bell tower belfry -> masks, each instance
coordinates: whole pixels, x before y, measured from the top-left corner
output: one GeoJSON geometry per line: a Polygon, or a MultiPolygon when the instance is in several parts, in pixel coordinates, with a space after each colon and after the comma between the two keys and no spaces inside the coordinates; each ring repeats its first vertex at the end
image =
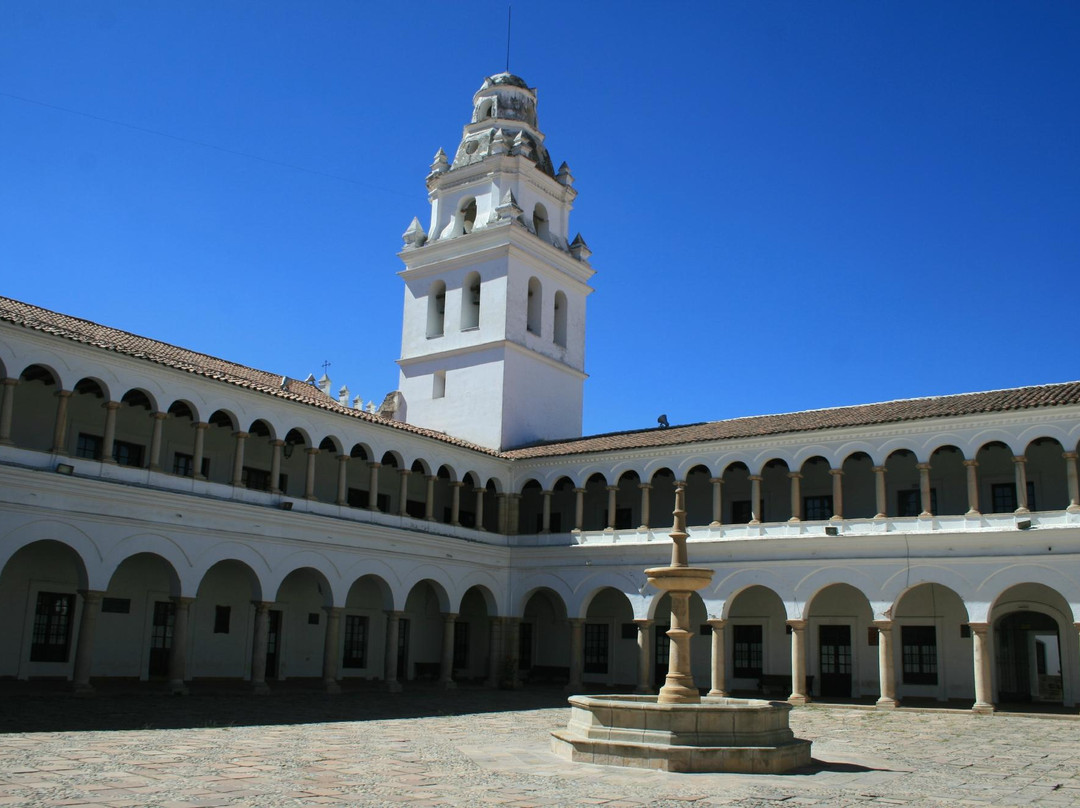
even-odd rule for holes
{"type": "Polygon", "coordinates": [[[570,238],[569,217],[576,191],[566,163],[555,172],[536,121],[536,91],[515,75],[504,73],[487,78],[473,99],[473,113],[451,162],[440,148],[426,180],[432,213],[427,231],[416,218],[403,235],[405,293],[399,389],[404,398],[405,421],[497,449],[581,435],[584,373],[585,304],[593,271],[588,262],[590,252],[580,235],[570,238]]]}

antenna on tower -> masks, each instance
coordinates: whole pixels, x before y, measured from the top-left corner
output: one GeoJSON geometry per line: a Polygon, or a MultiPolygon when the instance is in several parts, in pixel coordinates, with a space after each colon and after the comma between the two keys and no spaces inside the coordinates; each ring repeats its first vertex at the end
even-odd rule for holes
{"type": "Polygon", "coordinates": [[[511,18],[512,6],[508,4],[507,40],[506,63],[506,73],[509,73],[510,61],[510,46],[511,24],[511,18]]]}

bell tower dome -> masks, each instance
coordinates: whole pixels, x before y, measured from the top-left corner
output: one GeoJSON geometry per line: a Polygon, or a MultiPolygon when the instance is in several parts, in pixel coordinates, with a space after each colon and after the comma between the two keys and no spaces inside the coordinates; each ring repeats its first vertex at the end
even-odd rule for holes
{"type": "Polygon", "coordinates": [[[405,399],[406,421],[497,449],[581,435],[584,371],[585,300],[592,291],[588,249],[580,235],[570,239],[569,216],[576,194],[571,173],[565,162],[555,171],[537,123],[537,92],[516,75],[504,73],[487,78],[474,96],[472,113],[452,160],[439,148],[426,181],[431,209],[427,230],[416,217],[403,235],[405,295],[399,389],[405,399]]]}

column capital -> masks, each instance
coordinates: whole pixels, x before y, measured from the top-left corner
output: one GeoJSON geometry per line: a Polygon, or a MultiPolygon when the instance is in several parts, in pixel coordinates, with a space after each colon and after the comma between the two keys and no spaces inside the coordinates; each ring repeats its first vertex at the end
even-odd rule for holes
{"type": "Polygon", "coordinates": [[[347,454],[340,454],[335,457],[338,461],[343,463],[349,461],[351,458],[351,456],[347,454]]]}
{"type": "Polygon", "coordinates": [[[385,615],[389,618],[394,619],[398,619],[404,615],[405,615],[405,611],[401,610],[384,610],[385,615]]]}
{"type": "Polygon", "coordinates": [[[715,630],[723,629],[727,625],[728,620],[724,618],[708,618],[705,622],[709,625],[715,630]]]}
{"type": "Polygon", "coordinates": [[[461,481],[453,481],[448,484],[452,487],[457,488],[461,488],[465,487],[465,483],[461,481]]]}
{"type": "Polygon", "coordinates": [[[243,431],[237,431],[232,433],[232,436],[239,439],[245,439],[250,437],[250,433],[243,431]]]}
{"type": "Polygon", "coordinates": [[[787,477],[794,480],[797,479],[803,479],[803,476],[801,472],[797,472],[787,471],[787,477]]]}
{"type": "Polygon", "coordinates": [[[963,459],[962,464],[966,467],[978,467],[979,464],[977,460],[973,459],[963,459]]]}
{"type": "Polygon", "coordinates": [[[763,482],[763,475],[748,475],[748,479],[753,482],[763,482]]]}
{"type": "Polygon", "coordinates": [[[149,417],[155,420],[163,421],[168,418],[168,412],[160,411],[156,411],[149,414],[149,417]]]}
{"type": "Polygon", "coordinates": [[[550,497],[553,495],[554,491],[549,489],[545,489],[541,491],[541,493],[543,497],[550,497]]]}
{"type": "Polygon", "coordinates": [[[1022,455],[1017,455],[1012,458],[1012,461],[1016,464],[1026,464],[1027,460],[1026,456],[1022,455]]]}
{"type": "Polygon", "coordinates": [[[340,617],[345,611],[344,607],[334,606],[325,606],[321,608],[327,615],[332,617],[336,616],[340,617]]]}
{"type": "Polygon", "coordinates": [[[894,624],[893,620],[888,619],[886,620],[873,620],[872,625],[880,631],[891,631],[894,624]]]}
{"type": "Polygon", "coordinates": [[[101,406],[105,409],[114,411],[119,409],[121,406],[121,402],[111,400],[103,403],[101,406]]]}
{"type": "MultiPolygon", "coordinates": [[[[73,391],[69,390],[60,389],[55,391],[53,395],[60,398],[68,398],[73,395],[73,391]]],[[[157,415],[155,413],[151,415],[157,415]]]]}
{"type": "Polygon", "coordinates": [[[586,493],[586,488],[580,487],[575,487],[572,491],[576,494],[582,494],[586,493]]]}
{"type": "Polygon", "coordinates": [[[917,463],[915,467],[921,471],[925,470],[926,471],[930,471],[931,467],[930,463],[926,462],[921,463],[917,463]]]}
{"type": "Polygon", "coordinates": [[[884,474],[888,471],[886,466],[873,466],[872,469],[873,472],[879,474],[884,474]]]}
{"type": "Polygon", "coordinates": [[[617,492],[618,490],[618,486],[616,485],[607,485],[609,486],[605,486],[605,490],[609,492],[617,492]]]}
{"type": "Polygon", "coordinates": [[[86,603],[92,605],[99,604],[106,594],[106,591],[82,589],[77,589],[77,594],[83,598],[86,603]]]}
{"type": "Polygon", "coordinates": [[[484,487],[476,487],[472,489],[472,493],[479,494],[486,493],[487,489],[484,487]]]}
{"type": "Polygon", "coordinates": [[[19,383],[20,379],[16,377],[5,377],[2,381],[3,385],[13,387],[19,383]]]}
{"type": "Polygon", "coordinates": [[[648,490],[652,490],[653,486],[651,483],[639,483],[638,486],[639,489],[644,491],[648,490]]]}
{"type": "Polygon", "coordinates": [[[314,456],[320,454],[320,449],[313,447],[309,447],[305,449],[305,453],[310,456],[314,456]]]}
{"type": "Polygon", "coordinates": [[[1067,451],[1062,453],[1062,458],[1074,460],[1078,458],[1078,452],[1074,451],[1067,451]]]}
{"type": "Polygon", "coordinates": [[[639,631],[646,630],[654,625],[656,621],[653,619],[634,619],[632,622],[638,627],[639,631]]]}
{"type": "Polygon", "coordinates": [[[273,605],[274,605],[274,601],[252,601],[252,604],[255,606],[257,613],[261,613],[268,612],[273,605]]]}
{"type": "Polygon", "coordinates": [[[459,617],[458,613],[448,612],[442,612],[444,622],[453,622],[459,617]]]}
{"type": "Polygon", "coordinates": [[[400,476],[407,476],[411,474],[412,473],[410,469],[406,469],[402,468],[397,470],[400,476]]]}
{"type": "Polygon", "coordinates": [[[191,426],[196,430],[205,431],[209,426],[209,422],[204,422],[198,421],[200,422],[193,422],[191,426]]]}
{"type": "Polygon", "coordinates": [[[285,445],[285,441],[281,439],[273,439],[269,441],[271,446],[276,447],[282,447],[285,445]]]}
{"type": "Polygon", "coordinates": [[[180,596],[171,596],[170,600],[179,606],[189,606],[196,601],[196,597],[180,596]]]}
{"type": "Polygon", "coordinates": [[[989,622],[970,622],[967,624],[973,633],[983,635],[987,633],[990,627],[989,622]]]}
{"type": "Polygon", "coordinates": [[[801,631],[806,628],[808,621],[804,619],[788,619],[785,623],[795,631],[801,631]]]}
{"type": "Polygon", "coordinates": [[[710,477],[709,482],[714,485],[723,485],[724,481],[722,477],[710,477]]]}
{"type": "Polygon", "coordinates": [[[843,476],[844,472],[842,469],[830,468],[828,474],[835,476],[843,476]]]}
{"type": "Polygon", "coordinates": [[[438,476],[436,475],[425,475],[425,480],[429,482],[434,482],[438,480],[438,476]]]}
{"type": "Polygon", "coordinates": [[[376,469],[381,468],[382,464],[377,462],[372,462],[368,463],[369,468],[373,468],[376,469]]]}
{"type": "Polygon", "coordinates": [[[572,626],[583,626],[586,622],[586,618],[574,617],[576,618],[568,618],[568,623],[572,626]]]}

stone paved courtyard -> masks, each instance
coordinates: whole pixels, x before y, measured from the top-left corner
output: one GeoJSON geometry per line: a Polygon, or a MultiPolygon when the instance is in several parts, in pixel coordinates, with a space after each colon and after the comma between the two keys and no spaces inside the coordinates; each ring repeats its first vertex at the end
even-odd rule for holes
{"type": "Polygon", "coordinates": [[[548,750],[548,733],[565,724],[569,712],[562,693],[554,689],[498,692],[464,688],[447,694],[428,688],[391,696],[376,690],[356,690],[332,697],[294,687],[262,699],[230,691],[176,698],[159,695],[148,686],[81,699],[7,683],[0,690],[0,806],[305,806],[312,805],[417,806],[454,805],[554,806],[865,806],[1080,806],[1080,720],[1069,716],[996,715],[988,718],[948,710],[880,712],[850,707],[813,705],[792,711],[795,734],[813,741],[814,767],[782,776],[673,774],[565,763],[548,750]]]}

